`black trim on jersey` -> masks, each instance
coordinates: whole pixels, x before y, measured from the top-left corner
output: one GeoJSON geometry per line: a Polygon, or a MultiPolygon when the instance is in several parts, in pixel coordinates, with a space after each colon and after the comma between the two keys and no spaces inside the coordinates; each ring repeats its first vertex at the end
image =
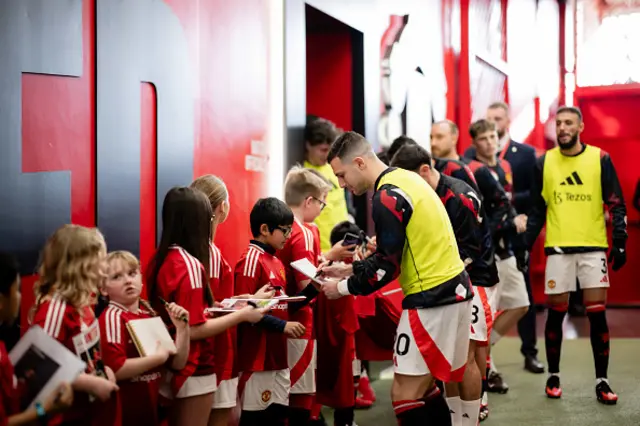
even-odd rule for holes
{"type": "Polygon", "coordinates": [[[276,254],[276,249],[275,249],[271,246],[265,243],[261,242],[257,240],[250,240],[250,243],[255,245],[259,247],[269,254],[274,255],[276,254]]]}
{"type": "MultiPolygon", "coordinates": [[[[625,248],[627,237],[626,208],[621,187],[612,161],[609,154],[605,153],[600,157],[601,171],[601,183],[603,204],[607,205],[611,217],[613,228],[612,236],[614,245],[621,248],[625,248]]],[[[524,235],[524,239],[527,247],[531,248],[545,223],[547,206],[542,195],[544,166],[546,153],[537,159],[533,174],[531,194],[531,210],[527,222],[527,229],[524,235]]],[[[581,247],[558,247],[564,254],[602,251],[603,247],[593,247],[583,246],[581,247]]],[[[545,248],[546,255],[559,254],[553,247],[545,248]]],[[[587,149],[585,144],[582,150],[576,156],[581,154],[587,149]]]]}
{"type": "Polygon", "coordinates": [[[435,191],[444,203],[446,209],[454,230],[461,260],[471,259],[472,263],[467,265],[466,269],[469,274],[472,284],[477,286],[488,287],[495,285],[498,281],[497,271],[491,234],[484,218],[484,212],[480,197],[471,187],[462,181],[446,175],[441,174],[435,191]]]}
{"type": "MultiPolygon", "coordinates": [[[[372,214],[375,225],[377,248],[373,254],[363,261],[357,261],[353,263],[353,274],[348,280],[348,289],[351,294],[358,295],[365,295],[373,293],[397,278],[400,274],[404,248],[407,242],[406,233],[406,228],[413,213],[412,205],[401,193],[398,187],[391,184],[385,184],[378,188],[381,178],[396,168],[387,168],[376,181],[372,205],[372,214]],[[378,271],[382,271],[380,279],[378,271]]],[[[403,303],[403,309],[424,308],[461,302],[472,297],[472,292],[467,290],[465,298],[459,298],[456,293],[459,283],[469,290],[469,282],[468,275],[463,271],[460,275],[435,287],[416,294],[405,296],[403,303]]],[[[407,255],[412,255],[410,246],[407,255]]]]}

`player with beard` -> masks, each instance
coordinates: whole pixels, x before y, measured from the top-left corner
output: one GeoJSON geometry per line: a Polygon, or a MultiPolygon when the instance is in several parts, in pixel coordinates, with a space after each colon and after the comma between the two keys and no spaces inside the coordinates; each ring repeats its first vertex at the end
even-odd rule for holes
{"type": "Polygon", "coordinates": [[[607,375],[610,348],[608,327],[605,312],[606,295],[609,284],[607,261],[611,263],[614,271],[619,269],[626,263],[627,217],[623,195],[615,169],[609,154],[599,148],[585,144],[579,140],[584,127],[581,110],[574,107],[560,107],[556,114],[556,130],[558,146],[548,151],[538,159],[534,171],[532,192],[532,208],[528,219],[525,237],[526,244],[531,247],[546,222],[545,251],[547,257],[545,278],[549,309],[545,329],[545,343],[549,374],[545,390],[549,398],[560,398],[562,394],[559,371],[559,364],[563,334],[562,325],[567,309],[570,292],[575,291],[577,277],[584,292],[584,299],[590,324],[590,337],[595,364],[597,401],[607,405],[616,404],[618,398],[609,385],[607,375]],[[608,207],[613,226],[611,250],[607,259],[606,251],[608,246],[603,204],[608,207]]]}
{"type": "Polygon", "coordinates": [[[452,424],[448,406],[435,384],[436,378],[445,382],[461,382],[467,361],[472,292],[469,278],[458,252],[455,236],[444,206],[433,189],[417,174],[401,169],[387,167],[374,153],[368,141],[356,132],[346,132],[335,141],[330,150],[328,160],[341,185],[358,196],[374,189],[372,204],[372,217],[375,224],[377,250],[365,259],[351,264],[325,264],[320,267],[320,272],[331,279],[323,284],[322,291],[328,298],[333,299],[354,294],[372,294],[398,277],[404,294],[402,315],[398,325],[394,357],[395,373],[391,393],[398,424],[405,426],[423,425],[427,422],[444,426],[452,424]]]}

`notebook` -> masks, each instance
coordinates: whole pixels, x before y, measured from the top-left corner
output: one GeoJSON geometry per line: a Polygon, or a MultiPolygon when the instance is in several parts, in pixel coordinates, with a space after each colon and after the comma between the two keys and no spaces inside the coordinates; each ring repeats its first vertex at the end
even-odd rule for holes
{"type": "Polygon", "coordinates": [[[295,269],[313,281],[321,285],[327,281],[327,278],[321,277],[316,277],[318,270],[307,258],[304,258],[290,263],[291,267],[295,269]]]}
{"type": "Polygon", "coordinates": [[[157,352],[158,342],[160,342],[161,347],[169,351],[175,352],[177,349],[174,342],[169,333],[164,323],[160,317],[132,320],[127,323],[127,328],[141,357],[149,356],[157,352]]]}
{"type": "Polygon", "coordinates": [[[51,337],[39,326],[32,326],[10,352],[9,357],[14,367],[14,375],[20,387],[24,389],[23,403],[22,409],[34,406],[37,402],[42,403],[62,383],[72,383],[86,368],[86,363],[55,339],[51,337]]]}

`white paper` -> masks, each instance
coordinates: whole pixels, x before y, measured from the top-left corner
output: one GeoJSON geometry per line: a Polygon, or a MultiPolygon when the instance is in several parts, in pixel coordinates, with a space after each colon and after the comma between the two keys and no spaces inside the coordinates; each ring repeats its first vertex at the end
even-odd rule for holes
{"type": "Polygon", "coordinates": [[[127,324],[134,332],[145,353],[146,354],[139,354],[148,356],[155,353],[159,342],[160,342],[161,347],[169,351],[177,351],[175,344],[168,331],[164,323],[160,317],[153,317],[144,319],[130,320],[127,324]]]}
{"type": "Polygon", "coordinates": [[[26,393],[25,398],[30,399],[29,406],[34,406],[36,402],[42,403],[62,383],[72,383],[86,368],[86,363],[55,339],[51,337],[39,326],[32,326],[12,350],[9,355],[17,379],[25,382],[26,393]]]}
{"type": "Polygon", "coordinates": [[[304,258],[290,263],[291,267],[295,269],[313,281],[321,285],[325,283],[328,279],[321,277],[316,277],[318,270],[307,258],[304,258]]]}

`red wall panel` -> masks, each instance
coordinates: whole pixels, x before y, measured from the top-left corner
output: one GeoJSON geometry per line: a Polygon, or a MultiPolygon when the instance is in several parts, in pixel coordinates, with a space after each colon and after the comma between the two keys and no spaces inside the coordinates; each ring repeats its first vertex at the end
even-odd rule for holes
{"type": "MultiPolygon", "coordinates": [[[[197,92],[194,96],[196,123],[193,177],[209,172],[218,175],[227,183],[231,199],[231,214],[227,222],[218,230],[217,241],[230,263],[235,263],[250,239],[249,213],[257,198],[264,195],[266,187],[265,172],[245,170],[245,158],[249,153],[266,159],[265,141],[268,113],[268,0],[212,1],[166,0],[181,23],[188,41],[192,66],[198,78],[197,92]]],[[[83,69],[81,78],[75,78],[24,74],[22,90],[23,172],[69,170],[71,174],[71,218],[73,223],[89,226],[96,225],[96,46],[96,6],[94,0],[83,0],[83,69]]],[[[156,199],[157,94],[153,85],[141,82],[141,159],[140,256],[145,265],[153,254],[156,239],[155,222],[156,208],[161,209],[162,199],[156,199]]],[[[36,276],[23,277],[22,325],[26,326],[28,312],[33,304],[33,285],[36,276]]]]}
{"type": "Polygon", "coordinates": [[[340,128],[347,130],[352,130],[352,55],[351,38],[349,32],[346,30],[342,32],[322,33],[307,33],[307,48],[307,113],[322,117],[331,120],[340,128]]]}

